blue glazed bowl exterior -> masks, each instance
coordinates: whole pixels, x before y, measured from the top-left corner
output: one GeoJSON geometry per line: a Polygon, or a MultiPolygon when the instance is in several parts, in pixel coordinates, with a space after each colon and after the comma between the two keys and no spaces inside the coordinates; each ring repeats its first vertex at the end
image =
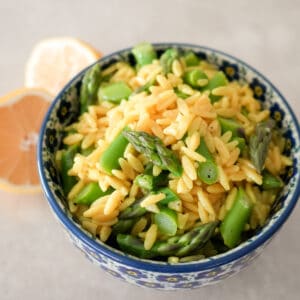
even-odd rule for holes
{"type": "MultiPolygon", "coordinates": [[[[271,216],[265,226],[252,237],[237,247],[225,253],[196,262],[171,265],[167,263],[140,259],[124,253],[109,246],[94,238],[90,233],[83,229],[69,211],[60,184],[60,180],[54,162],[54,154],[61,142],[63,127],[77,119],[79,107],[78,98],[82,78],[89,67],[76,76],[62,91],[57,97],[50,108],[45,118],[41,131],[38,147],[38,161],[39,173],[44,193],[55,216],[62,225],[73,244],[83,252],[87,258],[107,272],[116,277],[140,286],[169,290],[195,288],[217,282],[238,272],[254,260],[271,240],[289,216],[297,201],[300,191],[300,174],[298,169],[300,158],[300,132],[299,125],[295,116],[285,99],[275,87],[261,74],[245,63],[231,56],[219,51],[204,47],[186,44],[171,43],[154,45],[158,52],[170,47],[174,47],[180,50],[193,50],[200,56],[215,64],[226,73],[229,80],[237,80],[242,83],[248,83],[252,89],[256,98],[260,100],[266,108],[270,109],[272,117],[283,131],[287,140],[285,154],[293,156],[293,166],[289,168],[285,177],[285,186],[280,196],[272,208],[271,216]]],[[[102,58],[97,62],[103,68],[118,60],[133,61],[129,49],[125,49],[102,58]]]]}

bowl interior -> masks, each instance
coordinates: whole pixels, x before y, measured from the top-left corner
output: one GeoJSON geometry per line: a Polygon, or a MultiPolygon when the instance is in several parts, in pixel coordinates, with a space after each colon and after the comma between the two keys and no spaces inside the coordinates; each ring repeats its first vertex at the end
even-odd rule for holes
{"type": "MultiPolygon", "coordinates": [[[[254,250],[272,237],[288,217],[296,203],[299,193],[299,174],[298,170],[299,160],[299,126],[296,118],[286,101],[277,89],[261,74],[240,60],[219,51],[199,46],[172,43],[170,44],[154,44],[159,54],[169,47],[175,47],[180,51],[193,50],[201,57],[216,65],[225,72],[229,80],[236,80],[242,83],[248,83],[252,89],[256,98],[262,102],[264,107],[270,109],[272,118],[276,121],[278,127],[283,129],[284,135],[287,141],[284,154],[293,157],[293,166],[289,167],[284,177],[285,186],[277,200],[272,207],[271,214],[265,226],[257,231],[255,235],[234,249],[222,254],[201,261],[171,266],[175,271],[186,271],[195,268],[205,268],[223,264],[238,258],[254,250]]],[[[133,265],[139,265],[146,269],[161,268],[168,263],[144,260],[128,255],[103,243],[82,228],[68,210],[67,203],[62,191],[58,174],[54,162],[54,154],[61,144],[63,127],[75,121],[79,113],[79,104],[78,100],[82,78],[88,67],[75,77],[63,90],[57,97],[49,110],[42,127],[38,153],[39,171],[44,191],[53,210],[65,227],[69,230],[84,243],[86,243],[97,251],[108,256],[117,261],[121,261],[133,265]]],[[[117,61],[123,60],[133,64],[133,58],[128,48],[107,56],[98,61],[102,69],[117,61]]]]}

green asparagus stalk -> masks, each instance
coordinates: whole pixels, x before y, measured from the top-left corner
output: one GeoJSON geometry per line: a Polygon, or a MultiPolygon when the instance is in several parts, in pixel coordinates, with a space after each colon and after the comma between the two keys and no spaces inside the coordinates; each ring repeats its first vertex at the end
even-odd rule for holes
{"type": "Polygon", "coordinates": [[[155,191],[159,189],[159,187],[164,186],[166,186],[168,183],[168,174],[170,174],[166,171],[162,171],[158,176],[154,176],[150,174],[146,174],[146,172],[137,176],[135,179],[135,183],[142,189],[148,191],[155,191]]]}
{"type": "Polygon", "coordinates": [[[131,230],[134,225],[136,221],[136,218],[132,218],[132,219],[119,220],[112,228],[112,232],[115,234],[121,234],[127,233],[131,230]]]}
{"type": "Polygon", "coordinates": [[[258,172],[261,172],[264,166],[264,165],[267,155],[269,144],[271,140],[272,134],[272,130],[274,126],[274,121],[270,119],[270,120],[257,124],[255,131],[255,134],[250,137],[249,146],[249,150],[250,158],[251,160],[258,172]]]}
{"type": "Polygon", "coordinates": [[[132,235],[126,234],[117,234],[117,242],[121,250],[129,254],[131,254],[141,258],[147,258],[149,259],[155,257],[156,255],[155,253],[149,250],[145,250],[143,241],[140,239],[132,235]]]}
{"type": "MultiPolygon", "coordinates": [[[[120,167],[119,162],[119,158],[123,156],[125,150],[128,144],[128,140],[124,137],[122,133],[124,131],[121,131],[115,138],[102,154],[99,161],[100,165],[107,173],[111,174],[112,170],[115,169],[119,169],[120,167]]],[[[128,127],[126,127],[122,130],[124,130],[128,127]]]]}
{"type": "Polygon", "coordinates": [[[130,219],[140,217],[144,215],[147,211],[145,208],[140,206],[140,204],[143,199],[144,198],[137,200],[134,204],[128,207],[120,213],[119,218],[121,220],[130,219]]]}
{"type": "Polygon", "coordinates": [[[113,82],[99,88],[97,97],[100,102],[103,101],[108,101],[113,103],[118,104],[123,100],[127,100],[131,94],[132,92],[131,88],[124,82],[123,81],[119,81],[117,82],[113,82]]]}
{"type": "Polygon", "coordinates": [[[186,256],[202,246],[212,237],[218,224],[216,221],[203,224],[182,235],[177,239],[175,239],[172,237],[165,241],[157,241],[150,250],[145,250],[143,243],[139,238],[130,235],[122,234],[117,234],[117,241],[122,251],[132,254],[142,258],[150,258],[168,256],[174,256],[181,257],[186,256]]]}
{"type": "Polygon", "coordinates": [[[214,161],[214,158],[212,154],[209,150],[206,144],[204,137],[201,137],[200,140],[200,144],[196,150],[196,152],[205,157],[207,160],[214,161]]]}
{"type": "Polygon", "coordinates": [[[112,190],[114,189],[110,188],[106,191],[105,192],[100,189],[98,182],[91,182],[84,186],[76,196],[74,200],[75,203],[79,204],[90,205],[96,200],[101,197],[112,193],[114,191],[112,190]]]}
{"type": "Polygon", "coordinates": [[[212,237],[219,222],[217,221],[213,221],[215,222],[211,222],[204,224],[203,224],[196,228],[185,234],[179,239],[178,243],[183,245],[182,246],[176,253],[175,256],[182,257],[182,256],[186,256],[196,249],[198,249],[204,246],[207,241],[212,237]]]}
{"type": "Polygon", "coordinates": [[[76,154],[78,151],[78,145],[74,145],[72,146],[71,146],[67,149],[62,151],[61,164],[61,173],[62,185],[65,196],[69,193],[72,188],[76,183],[78,181],[76,177],[68,175],[68,172],[72,167],[74,163],[74,158],[76,154]]]}
{"type": "Polygon", "coordinates": [[[182,167],[179,160],[173,152],[173,151],[164,146],[161,140],[157,137],[148,134],[148,133],[140,131],[124,130],[123,134],[127,140],[131,143],[138,152],[142,153],[154,164],[158,166],[162,169],[168,170],[175,176],[179,177],[182,173],[182,167]]]}
{"type": "Polygon", "coordinates": [[[178,221],[177,220],[177,213],[173,210],[166,207],[162,207],[161,209],[160,207],[160,212],[155,214],[154,216],[154,220],[157,226],[160,233],[171,236],[175,235],[177,230],[178,224],[177,226],[178,221]]]}
{"type": "Polygon", "coordinates": [[[212,155],[207,146],[203,137],[201,137],[200,144],[196,151],[207,159],[205,160],[207,161],[199,163],[199,165],[197,171],[198,176],[201,180],[207,184],[214,184],[218,179],[218,175],[219,177],[218,171],[217,164],[215,163],[213,155],[212,155]]]}
{"type": "Polygon", "coordinates": [[[224,244],[230,248],[234,247],[240,243],[242,231],[244,230],[245,226],[249,220],[253,207],[253,205],[242,187],[239,188],[239,189],[233,205],[227,214],[221,224],[220,229],[221,235],[224,241],[224,244]]]}
{"type": "Polygon", "coordinates": [[[142,190],[151,191],[154,189],[154,176],[147,174],[141,174],[137,176],[134,181],[142,190]]]}
{"type": "Polygon", "coordinates": [[[228,84],[228,81],[225,75],[222,71],[219,71],[212,77],[208,83],[204,88],[204,90],[208,90],[210,91],[210,95],[209,96],[212,102],[213,103],[219,100],[221,97],[212,94],[212,90],[218,87],[225,86],[228,84]]]}
{"type": "Polygon", "coordinates": [[[80,110],[81,114],[87,111],[89,105],[96,104],[97,102],[97,93],[102,79],[100,65],[96,64],[89,70],[88,70],[83,78],[80,93],[80,110]]]}
{"type": "Polygon", "coordinates": [[[178,195],[172,190],[168,187],[163,187],[165,188],[161,188],[156,192],[159,193],[163,193],[165,194],[165,198],[160,201],[159,204],[162,205],[167,205],[171,202],[176,201],[180,199],[178,195]]]}
{"type": "Polygon", "coordinates": [[[279,176],[275,176],[268,172],[269,171],[264,170],[262,176],[263,174],[263,179],[262,188],[265,190],[280,188],[284,187],[283,186],[283,182],[279,176]]]}

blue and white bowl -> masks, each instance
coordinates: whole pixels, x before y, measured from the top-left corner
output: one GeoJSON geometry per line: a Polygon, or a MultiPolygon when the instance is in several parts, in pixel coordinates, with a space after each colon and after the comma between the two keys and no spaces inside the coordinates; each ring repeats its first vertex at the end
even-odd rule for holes
{"type": "MultiPolygon", "coordinates": [[[[79,108],[78,98],[82,79],[85,73],[91,66],[82,71],[70,81],[55,99],[46,116],[42,126],[38,148],[38,160],[39,174],[44,192],[54,214],[75,246],[81,250],[87,258],[109,273],[116,277],[137,285],[160,289],[170,290],[194,288],[217,282],[238,272],[249,264],[259,255],[285,222],[294,208],[300,193],[300,173],[298,168],[300,160],[300,131],[298,122],[292,110],[285,99],[273,84],[255,69],[240,60],[222,52],[208,48],[194,45],[174,43],[167,44],[155,44],[154,46],[158,52],[162,52],[165,48],[173,47],[183,50],[193,50],[200,56],[217,65],[224,71],[230,80],[237,80],[243,83],[248,83],[253,90],[256,98],[260,100],[266,108],[270,108],[272,117],[283,130],[287,140],[285,154],[293,156],[293,166],[289,168],[284,179],[286,185],[272,208],[271,215],[265,226],[252,237],[237,247],[225,253],[196,262],[173,264],[162,262],[140,259],[124,253],[103,243],[81,227],[68,210],[67,203],[62,191],[58,174],[54,162],[54,154],[61,143],[63,127],[77,119],[79,108]]],[[[119,60],[132,61],[132,56],[128,48],[103,57],[97,62],[103,68],[119,60]]]]}

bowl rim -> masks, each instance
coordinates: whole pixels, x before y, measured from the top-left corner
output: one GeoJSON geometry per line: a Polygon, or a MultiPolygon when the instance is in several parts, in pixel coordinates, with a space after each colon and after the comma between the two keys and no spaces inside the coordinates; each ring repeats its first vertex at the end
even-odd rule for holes
{"type": "MultiPolygon", "coordinates": [[[[108,246],[102,245],[96,242],[70,220],[56,201],[47,181],[43,164],[42,149],[43,141],[48,121],[53,109],[65,91],[85,73],[92,66],[104,60],[108,60],[113,57],[129,51],[133,47],[127,47],[104,56],[81,71],[71,79],[57,95],[49,108],[41,126],[37,148],[37,153],[38,171],[43,191],[53,211],[66,228],[76,237],[95,251],[121,264],[134,268],[165,273],[186,273],[203,271],[215,268],[237,260],[255,250],[269,240],[281,227],[289,217],[298,200],[300,192],[300,177],[296,184],[295,191],[289,203],[270,227],[262,235],[246,243],[240,245],[244,246],[237,250],[234,248],[224,253],[222,257],[209,258],[201,261],[179,264],[168,264],[170,263],[151,260],[143,260],[108,246]]],[[[150,43],[156,48],[176,47],[183,48],[192,48],[212,52],[221,55],[241,64],[268,83],[271,88],[276,92],[283,102],[290,115],[298,136],[300,138],[300,127],[297,119],[292,109],[287,101],[280,91],[262,74],[253,67],[242,60],[224,52],[213,48],[189,43],[170,42],[164,43],[150,43]]]]}

